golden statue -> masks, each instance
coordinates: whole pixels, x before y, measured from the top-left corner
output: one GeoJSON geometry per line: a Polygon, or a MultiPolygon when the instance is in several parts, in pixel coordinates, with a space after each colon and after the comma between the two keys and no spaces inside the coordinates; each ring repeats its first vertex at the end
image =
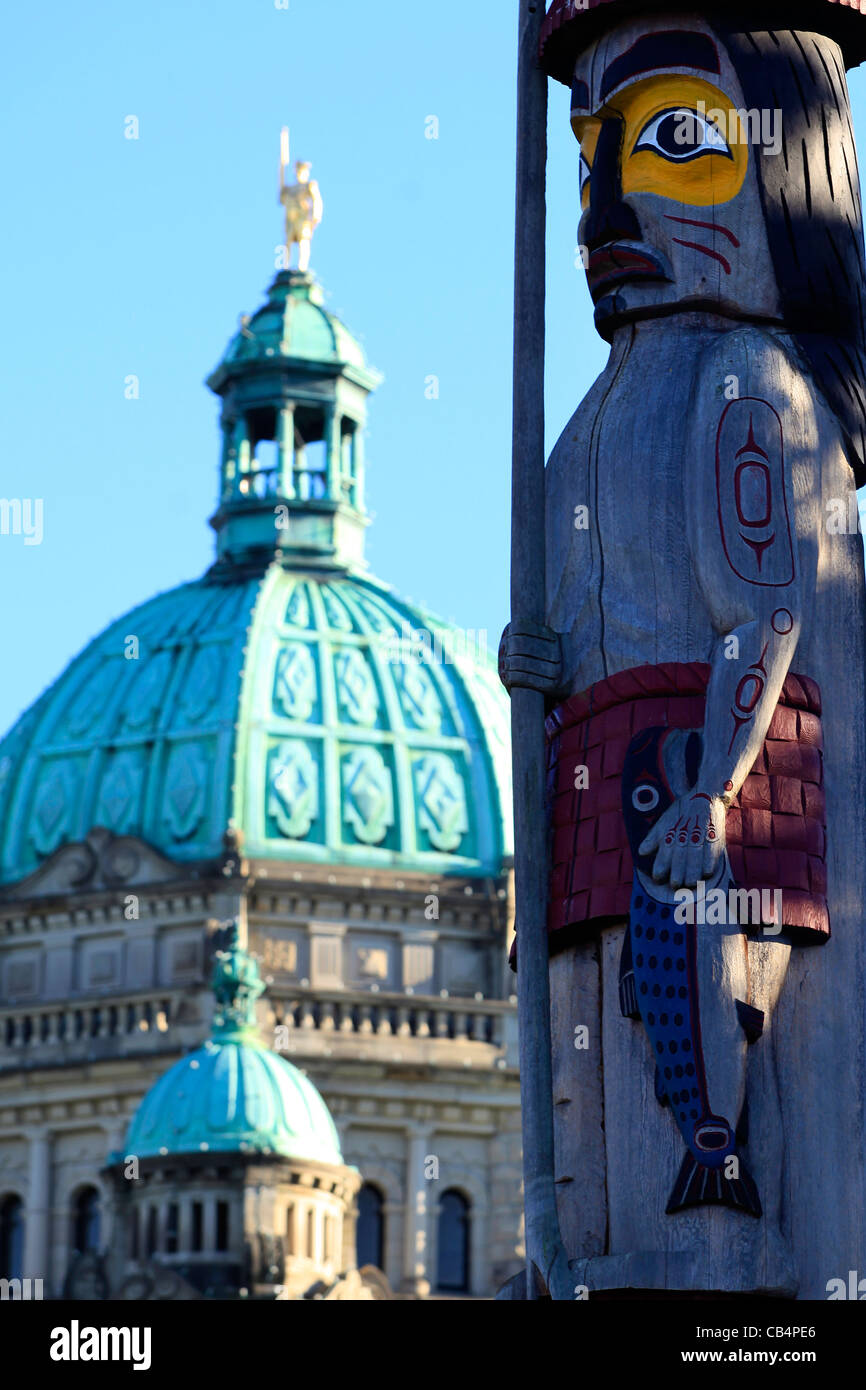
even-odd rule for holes
{"type": "Polygon", "coordinates": [[[280,200],[285,210],[285,244],[290,265],[293,244],[298,246],[298,270],[305,273],[309,267],[312,237],[322,219],[323,205],[319,187],[316,181],[311,179],[311,163],[297,160],[295,167],[297,182],[291,185],[286,183],[286,173],[289,163],[289,132],[287,127],[281,131],[280,175],[280,200]]]}

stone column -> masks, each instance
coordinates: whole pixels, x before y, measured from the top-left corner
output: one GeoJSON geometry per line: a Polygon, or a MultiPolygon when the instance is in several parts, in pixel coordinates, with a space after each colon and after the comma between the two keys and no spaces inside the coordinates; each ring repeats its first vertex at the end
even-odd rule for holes
{"type": "Polygon", "coordinates": [[[235,433],[236,423],[234,418],[224,416],[222,422],[221,482],[221,500],[225,501],[231,497],[235,484],[237,458],[235,433]]]}
{"type": "Polygon", "coordinates": [[[313,1257],[317,1266],[321,1266],[324,1262],[325,1258],[324,1235],[324,1213],[322,1207],[317,1203],[314,1208],[314,1234],[313,1257]]]}
{"type": "Polygon", "coordinates": [[[202,1247],[204,1252],[213,1253],[216,1249],[216,1235],[217,1231],[216,1212],[216,1198],[208,1194],[203,1197],[203,1234],[202,1247]]]}
{"type": "Polygon", "coordinates": [[[42,1278],[48,1285],[48,1246],[50,1197],[51,1132],[37,1132],[30,1135],[29,1144],[28,1196],[25,1208],[24,1261],[23,1278],[42,1278]]]}
{"type": "Polygon", "coordinates": [[[295,497],[294,478],[295,448],[294,443],[294,404],[284,404],[278,411],[277,434],[279,469],[278,491],[283,497],[291,498],[295,497]]]}
{"type": "Polygon", "coordinates": [[[341,493],[340,483],[342,468],[341,443],[341,417],[334,405],[325,408],[326,476],[326,493],[329,498],[340,501],[341,493]]]}
{"type": "Polygon", "coordinates": [[[251,453],[246,418],[242,415],[236,421],[234,430],[235,480],[232,492],[236,494],[240,491],[240,484],[243,478],[249,474],[251,453]]]}
{"type": "Polygon", "coordinates": [[[188,1255],[192,1248],[192,1197],[185,1196],[178,1199],[179,1212],[178,1223],[178,1251],[188,1255]]]}
{"type": "MultiPolygon", "coordinates": [[[[114,1250],[115,1238],[122,1243],[124,1258],[128,1250],[128,1235],[122,1231],[122,1222],[120,1218],[120,1206],[113,1182],[106,1182],[101,1191],[100,1213],[101,1223],[99,1246],[102,1251],[110,1252],[114,1250]]],[[[125,1157],[124,1143],[126,1131],[126,1120],[118,1116],[103,1126],[106,1154],[120,1153],[125,1157]]]]}
{"type": "Polygon", "coordinates": [[[428,1126],[420,1126],[409,1129],[406,1177],[406,1199],[404,1213],[404,1291],[415,1293],[423,1297],[430,1293],[429,1270],[428,1193],[429,1185],[424,1175],[424,1160],[429,1151],[431,1132],[428,1126]]]}
{"type": "Polygon", "coordinates": [[[290,1218],[292,1224],[291,1251],[293,1257],[300,1258],[306,1255],[305,1241],[305,1230],[302,1206],[299,1200],[293,1199],[290,1218]]]}
{"type": "Polygon", "coordinates": [[[364,431],[363,426],[360,422],[356,422],[351,441],[352,457],[352,471],[354,480],[353,495],[354,506],[361,512],[364,508],[364,431]]]}

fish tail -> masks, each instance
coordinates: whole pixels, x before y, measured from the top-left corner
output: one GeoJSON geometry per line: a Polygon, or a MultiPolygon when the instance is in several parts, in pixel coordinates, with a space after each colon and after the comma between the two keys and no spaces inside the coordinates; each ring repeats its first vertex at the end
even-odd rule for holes
{"type": "Polygon", "coordinates": [[[697,1161],[691,1152],[687,1150],[666,1208],[667,1215],[691,1207],[703,1205],[721,1205],[739,1209],[756,1217],[762,1216],[762,1208],[756,1185],[743,1159],[737,1153],[738,1176],[728,1178],[722,1168],[710,1168],[697,1161]]]}

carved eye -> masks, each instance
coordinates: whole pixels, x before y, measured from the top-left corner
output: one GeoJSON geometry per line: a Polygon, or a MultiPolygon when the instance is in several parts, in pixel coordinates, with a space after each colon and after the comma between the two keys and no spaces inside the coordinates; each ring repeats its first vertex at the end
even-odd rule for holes
{"type": "Polygon", "coordinates": [[[727,141],[719,128],[699,112],[686,108],[673,108],[656,115],[643,128],[634,147],[635,151],[650,150],[673,162],[684,162],[709,154],[720,154],[733,160],[733,156],[727,141]]]}
{"type": "Polygon", "coordinates": [[[631,799],[633,807],[640,812],[645,813],[652,811],[659,804],[659,794],[657,789],[650,784],[640,784],[634,788],[631,799]]]}
{"type": "Polygon", "coordinates": [[[584,192],[588,185],[591,171],[588,163],[582,152],[579,157],[579,184],[581,199],[583,196],[584,192]]]}

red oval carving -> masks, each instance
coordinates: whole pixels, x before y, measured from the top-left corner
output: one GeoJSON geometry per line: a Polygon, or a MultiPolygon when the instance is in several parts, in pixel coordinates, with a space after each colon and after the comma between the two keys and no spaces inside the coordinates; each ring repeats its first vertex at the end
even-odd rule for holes
{"type": "Polygon", "coordinates": [[[744,676],[737,687],[735,699],[736,708],[747,714],[753,711],[760,697],[764,687],[764,681],[756,675],[751,673],[744,676]],[[754,684],[754,689],[747,702],[745,698],[745,691],[750,682],[754,684]]]}

